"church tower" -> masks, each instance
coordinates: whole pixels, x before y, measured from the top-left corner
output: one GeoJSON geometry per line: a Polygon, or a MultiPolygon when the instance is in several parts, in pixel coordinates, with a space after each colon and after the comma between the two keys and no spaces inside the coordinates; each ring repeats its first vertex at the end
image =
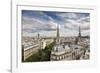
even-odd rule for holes
{"type": "Polygon", "coordinates": [[[60,41],[59,36],[60,38],[59,29],[59,25],[57,25],[57,29],[56,40],[56,45],[59,45],[60,43],[60,41]]]}
{"type": "Polygon", "coordinates": [[[60,36],[59,29],[59,25],[57,25],[56,37],[56,44],[55,42],[56,48],[54,49],[57,53],[58,52],[60,43],[60,36]]]}
{"type": "Polygon", "coordinates": [[[61,44],[60,43],[60,38],[59,29],[59,25],[57,25],[56,40],[55,44],[51,52],[51,61],[56,61],[61,60],[65,58],[65,50],[61,44]]]}

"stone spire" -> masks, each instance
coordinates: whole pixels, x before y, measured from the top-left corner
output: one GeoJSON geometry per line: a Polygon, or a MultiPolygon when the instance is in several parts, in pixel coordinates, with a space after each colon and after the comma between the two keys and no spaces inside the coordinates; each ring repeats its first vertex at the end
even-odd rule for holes
{"type": "Polygon", "coordinates": [[[57,25],[57,33],[56,40],[56,44],[60,42],[59,39],[60,36],[59,31],[59,25],[57,25]]]}

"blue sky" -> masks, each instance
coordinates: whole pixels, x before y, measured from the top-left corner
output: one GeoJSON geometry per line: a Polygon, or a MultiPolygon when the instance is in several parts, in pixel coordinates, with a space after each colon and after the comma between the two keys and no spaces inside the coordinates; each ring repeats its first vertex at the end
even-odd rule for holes
{"type": "Polygon", "coordinates": [[[55,36],[56,34],[56,28],[58,24],[60,28],[60,36],[77,36],[78,32],[78,29],[79,25],[80,25],[82,33],[82,35],[89,35],[90,25],[90,15],[89,13],[85,13],[79,12],[78,13],[72,12],[58,12],[44,11],[40,11],[26,10],[22,10],[22,28],[23,36],[33,36],[33,37],[37,35],[38,33],[42,36],[55,36]]]}

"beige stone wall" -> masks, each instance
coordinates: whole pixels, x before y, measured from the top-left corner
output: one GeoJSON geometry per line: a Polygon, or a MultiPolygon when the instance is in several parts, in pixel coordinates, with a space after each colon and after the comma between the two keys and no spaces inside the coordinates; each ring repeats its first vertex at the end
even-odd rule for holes
{"type": "Polygon", "coordinates": [[[32,55],[38,52],[39,47],[34,47],[36,48],[31,48],[27,50],[24,51],[24,60],[25,60],[31,56],[32,55]]]}

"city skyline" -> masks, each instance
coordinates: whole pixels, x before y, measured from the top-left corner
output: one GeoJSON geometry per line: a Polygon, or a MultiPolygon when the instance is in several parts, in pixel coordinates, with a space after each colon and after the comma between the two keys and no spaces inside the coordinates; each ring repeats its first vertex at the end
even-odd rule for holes
{"type": "Polygon", "coordinates": [[[59,30],[60,36],[77,36],[78,34],[79,25],[81,27],[81,31],[82,35],[86,36],[89,35],[90,29],[90,15],[89,13],[73,12],[56,12],[46,11],[42,11],[26,10],[22,10],[22,34],[23,32],[22,36],[36,36],[38,33],[42,35],[40,36],[45,36],[49,37],[52,36],[56,36],[56,33],[57,25],[59,25],[59,30]]]}

